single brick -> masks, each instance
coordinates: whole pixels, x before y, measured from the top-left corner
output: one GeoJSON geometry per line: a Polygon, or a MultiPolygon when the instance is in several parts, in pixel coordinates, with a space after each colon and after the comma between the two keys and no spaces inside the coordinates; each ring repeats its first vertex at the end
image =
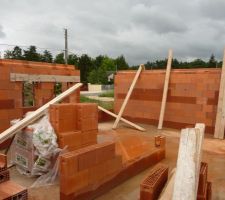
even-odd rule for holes
{"type": "Polygon", "coordinates": [[[158,164],[151,170],[150,170],[149,174],[143,181],[140,186],[140,200],[155,200],[159,197],[160,193],[164,186],[168,178],[168,166],[162,164],[158,164]]]}

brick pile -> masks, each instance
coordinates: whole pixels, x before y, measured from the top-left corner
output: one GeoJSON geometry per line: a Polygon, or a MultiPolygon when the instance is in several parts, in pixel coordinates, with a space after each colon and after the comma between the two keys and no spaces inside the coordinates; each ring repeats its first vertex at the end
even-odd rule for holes
{"type": "Polygon", "coordinates": [[[199,183],[198,187],[197,200],[211,200],[212,198],[212,184],[210,181],[209,183],[207,179],[208,169],[208,164],[203,162],[201,164],[199,178],[199,183]]]}
{"type": "Polygon", "coordinates": [[[142,182],[140,185],[140,200],[157,200],[161,192],[167,181],[168,177],[168,166],[162,164],[158,164],[151,170],[150,171],[148,175],[142,182]]]}
{"type": "MultiPolygon", "coordinates": [[[[198,122],[205,123],[207,132],[213,133],[215,124],[217,106],[221,73],[221,69],[184,69],[180,70],[172,70],[169,84],[168,95],[164,119],[164,126],[168,127],[181,129],[187,126],[193,125],[198,122]]],[[[165,77],[165,70],[147,70],[142,72],[124,112],[123,116],[133,121],[157,125],[160,111],[165,77]]],[[[114,109],[116,113],[118,113],[127,93],[133,79],[135,75],[135,71],[120,71],[115,77],[115,94],[114,109]]]]}
{"type": "Polygon", "coordinates": [[[61,200],[68,200],[74,199],[79,193],[94,189],[114,175],[118,173],[122,168],[122,158],[120,155],[116,155],[115,150],[115,142],[104,142],[106,143],[97,144],[86,147],[70,152],[66,153],[61,156],[60,171],[60,192],[61,200]]]}
{"type": "Polygon", "coordinates": [[[60,148],[67,146],[69,151],[75,150],[83,147],[97,143],[98,123],[98,111],[97,104],[91,103],[72,103],[68,104],[64,103],[62,104],[55,104],[50,106],[49,111],[50,117],[50,121],[57,135],[58,139],[58,143],[60,148]]]}
{"type": "MultiPolygon", "coordinates": [[[[34,107],[28,108],[23,107],[23,82],[10,82],[10,73],[31,74],[38,75],[68,75],[79,76],[80,74],[79,70],[75,70],[74,66],[68,65],[64,65],[47,63],[24,61],[12,60],[0,59],[0,132],[1,132],[8,128],[9,128],[11,119],[21,118],[25,112],[31,110],[35,110],[39,107],[43,105],[55,96],[54,91],[54,87],[55,83],[49,83],[43,82],[34,84],[34,93],[35,103],[34,107]]],[[[75,102],[79,102],[79,90],[76,91],[66,99],[66,101],[75,102]]],[[[70,87],[72,83],[62,83],[62,91],[64,91],[70,87]]]]}
{"type": "Polygon", "coordinates": [[[10,177],[9,172],[7,169],[7,160],[6,155],[0,154],[0,199],[3,200],[9,200],[14,199],[27,200],[28,198],[27,194],[27,190],[21,186],[12,181],[10,181],[10,177]]]}

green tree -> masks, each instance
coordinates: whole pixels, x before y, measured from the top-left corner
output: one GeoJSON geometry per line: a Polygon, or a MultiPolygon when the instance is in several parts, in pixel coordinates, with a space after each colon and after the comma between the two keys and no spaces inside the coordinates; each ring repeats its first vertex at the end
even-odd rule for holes
{"type": "Polygon", "coordinates": [[[65,64],[64,55],[64,53],[61,53],[57,54],[54,60],[54,63],[63,64],[65,64]]]}
{"type": "Polygon", "coordinates": [[[41,56],[41,61],[44,62],[52,63],[53,59],[53,57],[50,51],[46,50],[45,50],[41,56]]]}
{"type": "Polygon", "coordinates": [[[96,57],[93,61],[94,68],[97,69],[101,66],[103,61],[106,56],[100,55],[96,57]]]}
{"type": "Polygon", "coordinates": [[[189,63],[189,66],[188,68],[192,67],[190,68],[202,68],[206,67],[206,63],[204,61],[200,59],[195,59],[195,60],[189,63]]]}
{"type": "Polygon", "coordinates": [[[15,59],[22,60],[23,58],[22,50],[19,46],[15,46],[13,50],[12,51],[8,50],[6,52],[5,51],[4,58],[9,59],[15,59]]]}
{"type": "Polygon", "coordinates": [[[25,60],[32,61],[41,61],[41,57],[40,54],[37,53],[36,46],[31,46],[26,50],[24,50],[24,52],[23,56],[25,60]]]}
{"type": "Polygon", "coordinates": [[[79,61],[79,57],[75,54],[70,54],[68,57],[68,64],[71,65],[77,66],[79,61]]]}
{"type": "Polygon", "coordinates": [[[120,56],[115,59],[115,63],[117,70],[127,70],[129,67],[128,63],[126,61],[124,56],[122,55],[120,56]]]}
{"type": "Polygon", "coordinates": [[[214,54],[212,54],[208,62],[208,67],[213,68],[217,66],[217,62],[215,58],[214,54]]]}
{"type": "Polygon", "coordinates": [[[116,71],[116,65],[113,59],[112,59],[108,57],[104,57],[104,58],[100,67],[100,68],[104,68],[105,71],[116,71]]]}
{"type": "Polygon", "coordinates": [[[108,84],[107,71],[103,68],[99,67],[98,69],[94,69],[89,73],[88,78],[88,82],[92,84],[108,84]]]}
{"type": "Polygon", "coordinates": [[[90,72],[93,68],[93,65],[91,57],[90,58],[87,54],[83,54],[78,60],[78,69],[80,69],[80,74],[81,82],[83,83],[87,83],[88,81],[87,79],[90,72]]]}

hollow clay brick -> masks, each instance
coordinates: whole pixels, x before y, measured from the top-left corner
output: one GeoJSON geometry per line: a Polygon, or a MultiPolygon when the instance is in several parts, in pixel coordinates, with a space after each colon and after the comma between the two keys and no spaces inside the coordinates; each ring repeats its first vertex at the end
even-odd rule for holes
{"type": "Polygon", "coordinates": [[[208,164],[203,162],[201,162],[199,177],[198,193],[198,195],[200,195],[204,196],[206,194],[207,186],[207,178],[208,168],[208,164]]]}
{"type": "Polygon", "coordinates": [[[60,159],[60,174],[65,177],[68,177],[78,172],[78,158],[76,156],[72,156],[70,157],[66,157],[68,158],[62,157],[60,159]]]}
{"type": "Polygon", "coordinates": [[[78,119],[89,118],[95,118],[97,117],[98,119],[98,111],[97,104],[95,103],[80,103],[76,104],[77,106],[77,111],[78,119]]]}
{"type": "Polygon", "coordinates": [[[74,150],[82,146],[82,135],[81,131],[74,131],[70,132],[65,132],[61,133],[58,137],[58,143],[60,148],[63,148],[67,146],[67,149],[70,151],[74,150]]]}
{"type": "Polygon", "coordinates": [[[104,142],[106,143],[98,144],[96,147],[96,157],[97,163],[100,163],[105,161],[109,159],[113,159],[115,156],[115,142],[104,142]]]}
{"type": "Polygon", "coordinates": [[[63,175],[60,175],[60,192],[67,195],[73,193],[74,193],[87,186],[88,186],[89,182],[89,175],[88,170],[84,170],[68,177],[64,177],[63,175]]]}
{"type": "Polygon", "coordinates": [[[89,131],[82,131],[81,137],[82,145],[91,144],[96,144],[97,142],[97,136],[98,130],[91,130],[89,131]]]}
{"type": "Polygon", "coordinates": [[[11,181],[7,181],[0,184],[0,199],[5,200],[18,199],[23,200],[27,200],[28,196],[27,195],[27,190],[23,187],[11,181]]]}
{"type": "Polygon", "coordinates": [[[155,146],[158,147],[165,148],[165,145],[166,141],[165,136],[155,136],[155,146]]]}
{"type": "Polygon", "coordinates": [[[207,182],[207,200],[211,200],[212,198],[212,183],[211,182],[207,182]]]}
{"type": "Polygon", "coordinates": [[[142,182],[140,186],[140,200],[156,200],[160,194],[160,193],[164,186],[168,178],[168,166],[162,165],[163,164],[159,164],[153,168],[149,173],[149,174],[142,182]]]}
{"type": "Polygon", "coordinates": [[[11,109],[15,108],[15,104],[13,99],[7,99],[5,100],[0,100],[0,109],[11,109]]]}

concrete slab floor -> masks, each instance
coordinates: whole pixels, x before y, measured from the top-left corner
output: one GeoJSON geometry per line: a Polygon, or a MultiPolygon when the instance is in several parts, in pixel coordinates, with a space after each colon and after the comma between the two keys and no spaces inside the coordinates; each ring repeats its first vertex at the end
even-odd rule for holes
{"type": "MultiPolygon", "coordinates": [[[[217,200],[225,200],[225,140],[221,140],[213,139],[211,135],[206,134],[203,147],[203,161],[208,163],[208,180],[212,182],[212,199],[217,200]]],[[[147,174],[150,168],[136,176],[131,178],[122,184],[117,186],[107,193],[97,198],[97,200],[137,200],[139,196],[140,183],[147,174]]],[[[166,158],[161,162],[169,165],[170,171],[175,167],[176,163],[179,141],[180,130],[167,129],[159,130],[154,126],[146,125],[142,125],[148,131],[139,134],[154,135],[161,134],[166,136],[166,158]]],[[[33,188],[29,189],[29,199],[36,200],[43,200],[50,199],[59,200],[59,185],[53,185],[51,186],[46,186],[38,188],[33,188]]],[[[11,174],[12,179],[24,186],[28,187],[35,180],[24,177],[18,174],[14,168],[11,174]]],[[[113,122],[108,122],[99,124],[99,130],[110,130],[112,126],[113,122]]],[[[117,131],[126,129],[128,133],[132,129],[121,123],[117,131]]]]}

